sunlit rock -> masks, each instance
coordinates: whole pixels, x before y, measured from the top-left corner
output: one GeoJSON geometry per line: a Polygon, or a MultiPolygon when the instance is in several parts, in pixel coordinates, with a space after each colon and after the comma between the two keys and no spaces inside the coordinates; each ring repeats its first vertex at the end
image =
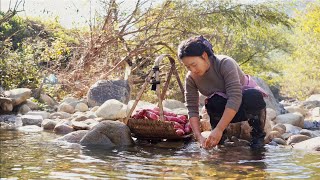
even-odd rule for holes
{"type": "Polygon", "coordinates": [[[22,122],[24,126],[27,125],[34,125],[41,126],[42,120],[43,122],[43,117],[39,115],[24,115],[21,117],[22,121],[22,122]]]}
{"type": "Polygon", "coordinates": [[[286,128],[286,132],[288,133],[295,134],[299,134],[302,128],[289,124],[283,124],[286,128]]]}
{"type": "Polygon", "coordinates": [[[297,134],[298,135],[293,135],[288,138],[287,143],[289,145],[294,143],[298,143],[304,141],[308,139],[310,139],[310,137],[305,135],[297,134]]]}
{"type": "Polygon", "coordinates": [[[265,138],[265,142],[268,143],[271,141],[273,140],[271,139],[277,138],[281,138],[281,134],[277,131],[271,131],[271,132],[267,134],[265,138]]]}
{"type": "Polygon", "coordinates": [[[305,129],[302,129],[300,132],[300,134],[305,135],[312,138],[316,137],[320,137],[320,130],[314,131],[309,130],[305,129]]]}
{"type": "Polygon", "coordinates": [[[0,129],[13,130],[14,130],[22,126],[22,122],[21,117],[19,117],[15,115],[0,115],[0,129]]]}
{"type": "Polygon", "coordinates": [[[86,106],[88,105],[82,102],[81,102],[79,103],[75,106],[75,111],[85,112],[89,110],[88,106],[86,106]]]}
{"type": "Polygon", "coordinates": [[[109,147],[118,146],[124,146],[133,145],[133,140],[131,137],[131,133],[129,128],[123,123],[116,121],[103,121],[98,124],[92,129],[81,139],[80,144],[83,145],[89,146],[90,145],[101,145],[109,147]]]}
{"type": "Polygon", "coordinates": [[[303,149],[307,150],[320,151],[320,137],[315,137],[317,138],[312,138],[301,142],[299,143],[294,144],[293,147],[295,149],[303,149]]]}
{"type": "Polygon", "coordinates": [[[16,88],[18,89],[8,90],[10,91],[5,91],[5,93],[4,93],[7,98],[11,98],[13,103],[13,107],[14,106],[18,105],[24,102],[31,97],[31,89],[25,88],[16,88]]]}
{"type": "Polygon", "coordinates": [[[19,105],[18,112],[18,114],[20,114],[24,115],[28,113],[28,112],[32,110],[29,108],[30,107],[25,104],[21,104],[23,105],[19,105]]]}
{"type": "Polygon", "coordinates": [[[299,113],[286,113],[288,114],[283,114],[279,115],[273,120],[275,123],[288,124],[289,124],[303,128],[304,124],[304,120],[303,116],[299,113]]]}
{"type": "Polygon", "coordinates": [[[300,107],[299,106],[291,105],[292,106],[288,106],[284,108],[290,113],[294,113],[297,112],[303,115],[304,116],[305,116],[309,113],[308,112],[307,110],[300,107]]]}
{"type": "Polygon", "coordinates": [[[0,97],[0,113],[3,112],[11,112],[13,109],[13,100],[10,98],[0,97]]]}
{"type": "Polygon", "coordinates": [[[90,126],[85,123],[81,122],[73,121],[71,121],[71,126],[72,126],[74,130],[89,130],[90,128],[90,126]]]}
{"type": "Polygon", "coordinates": [[[58,140],[62,141],[66,141],[70,143],[79,143],[82,138],[90,131],[87,130],[77,130],[79,131],[75,131],[67,134],[57,139],[58,140]]]}
{"type": "Polygon", "coordinates": [[[26,105],[32,110],[38,110],[39,108],[39,107],[36,103],[31,100],[31,98],[26,100],[26,105]]]}
{"type": "Polygon", "coordinates": [[[59,123],[54,127],[53,131],[57,134],[67,134],[73,131],[74,129],[68,124],[63,123],[59,123]]]}
{"type": "Polygon", "coordinates": [[[281,134],[285,133],[286,131],[286,126],[280,123],[276,124],[276,125],[272,127],[272,131],[277,131],[281,134]]]}
{"type": "Polygon", "coordinates": [[[65,103],[61,103],[58,108],[58,111],[61,112],[66,112],[72,114],[76,111],[75,110],[73,106],[64,102],[65,103]]]}
{"type": "Polygon", "coordinates": [[[64,112],[57,112],[50,114],[49,118],[52,119],[58,119],[56,118],[61,119],[66,119],[71,117],[72,115],[70,113],[64,112]]]}
{"type": "Polygon", "coordinates": [[[276,142],[278,144],[283,145],[287,145],[286,141],[281,138],[274,138],[272,141],[276,142]]]}
{"type": "Polygon", "coordinates": [[[49,106],[54,107],[56,104],[57,106],[57,104],[54,99],[49,96],[46,94],[41,94],[40,97],[40,102],[41,102],[49,106]]]}
{"type": "Polygon", "coordinates": [[[113,99],[109,100],[108,100],[100,106],[96,112],[96,114],[98,117],[102,117],[102,118],[110,120],[114,120],[121,119],[126,117],[127,106],[126,105],[122,103],[117,100],[113,99]]]}
{"type": "Polygon", "coordinates": [[[44,119],[42,122],[41,126],[42,126],[44,130],[53,130],[56,125],[57,125],[57,121],[56,121],[49,119],[44,119]]]}
{"type": "Polygon", "coordinates": [[[42,131],[42,128],[36,125],[26,125],[28,126],[23,126],[18,128],[19,131],[30,132],[38,132],[42,131]]]}
{"type": "Polygon", "coordinates": [[[50,115],[51,114],[45,111],[30,111],[25,115],[38,115],[42,116],[43,119],[48,119],[50,115]]]}

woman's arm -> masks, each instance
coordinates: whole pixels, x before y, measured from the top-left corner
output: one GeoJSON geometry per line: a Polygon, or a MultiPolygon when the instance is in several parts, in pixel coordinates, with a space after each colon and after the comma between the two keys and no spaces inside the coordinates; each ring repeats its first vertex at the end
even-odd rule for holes
{"type": "Polygon", "coordinates": [[[201,148],[202,147],[206,146],[204,145],[206,138],[205,138],[201,135],[200,124],[200,119],[197,117],[191,117],[189,120],[192,130],[196,139],[200,144],[201,148]]]}
{"type": "Polygon", "coordinates": [[[236,113],[236,111],[230,108],[225,108],[224,112],[218,124],[217,124],[216,128],[214,128],[209,136],[206,140],[203,147],[207,149],[211,149],[212,148],[218,144],[222,136],[223,132],[227,127],[232,120],[236,113]]]}

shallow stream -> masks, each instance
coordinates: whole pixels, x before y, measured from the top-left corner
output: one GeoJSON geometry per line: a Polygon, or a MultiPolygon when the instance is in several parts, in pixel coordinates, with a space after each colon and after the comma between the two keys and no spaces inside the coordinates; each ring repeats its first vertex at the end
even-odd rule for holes
{"type": "Polygon", "coordinates": [[[199,148],[196,142],[185,143],[181,142],[169,143],[162,143],[161,146],[147,143],[140,143],[137,146],[118,149],[108,149],[101,147],[97,147],[85,148],[75,145],[56,143],[53,140],[60,136],[46,132],[28,132],[0,130],[0,148],[1,158],[0,167],[1,171],[0,176],[1,179],[111,179],[213,179],[225,178],[240,179],[246,178],[261,179],[274,179],[278,178],[285,179],[320,179],[320,153],[314,153],[270,146],[266,146],[266,151],[262,152],[255,152],[246,147],[222,148],[208,151],[199,148]]]}

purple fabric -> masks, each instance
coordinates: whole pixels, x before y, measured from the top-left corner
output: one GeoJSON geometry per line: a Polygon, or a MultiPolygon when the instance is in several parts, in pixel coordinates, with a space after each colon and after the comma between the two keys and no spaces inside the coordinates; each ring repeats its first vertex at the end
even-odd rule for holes
{"type": "MultiPolygon", "coordinates": [[[[268,93],[267,93],[259,86],[257,84],[254,80],[255,79],[252,79],[250,75],[245,75],[245,80],[246,84],[242,86],[242,92],[248,89],[255,89],[261,92],[263,96],[264,97],[268,97],[268,93]]],[[[205,104],[207,104],[208,100],[209,99],[216,94],[220,96],[226,98],[224,99],[228,99],[227,95],[225,93],[221,92],[215,92],[209,96],[205,99],[205,104]]]]}
{"type": "Polygon", "coordinates": [[[259,91],[263,94],[264,97],[268,97],[268,93],[267,93],[259,86],[257,84],[251,77],[250,75],[245,75],[246,80],[245,78],[245,80],[246,84],[242,86],[242,91],[249,89],[255,89],[259,91]]]}

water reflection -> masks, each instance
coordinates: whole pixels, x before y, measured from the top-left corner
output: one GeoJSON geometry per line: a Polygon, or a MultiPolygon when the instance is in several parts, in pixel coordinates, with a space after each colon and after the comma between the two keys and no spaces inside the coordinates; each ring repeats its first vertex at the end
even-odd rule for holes
{"type": "Polygon", "coordinates": [[[148,179],[152,178],[185,179],[242,178],[254,178],[258,179],[273,178],[315,178],[320,177],[320,163],[319,154],[304,153],[288,149],[276,148],[272,146],[267,147],[265,151],[253,151],[246,147],[222,147],[218,149],[206,150],[199,148],[198,144],[194,142],[173,142],[158,144],[140,142],[135,146],[110,149],[102,146],[86,147],[81,147],[76,144],[55,143],[51,141],[59,136],[45,132],[36,132],[0,131],[1,155],[1,178],[15,177],[21,179],[107,179],[111,178],[122,179],[148,179]]]}

